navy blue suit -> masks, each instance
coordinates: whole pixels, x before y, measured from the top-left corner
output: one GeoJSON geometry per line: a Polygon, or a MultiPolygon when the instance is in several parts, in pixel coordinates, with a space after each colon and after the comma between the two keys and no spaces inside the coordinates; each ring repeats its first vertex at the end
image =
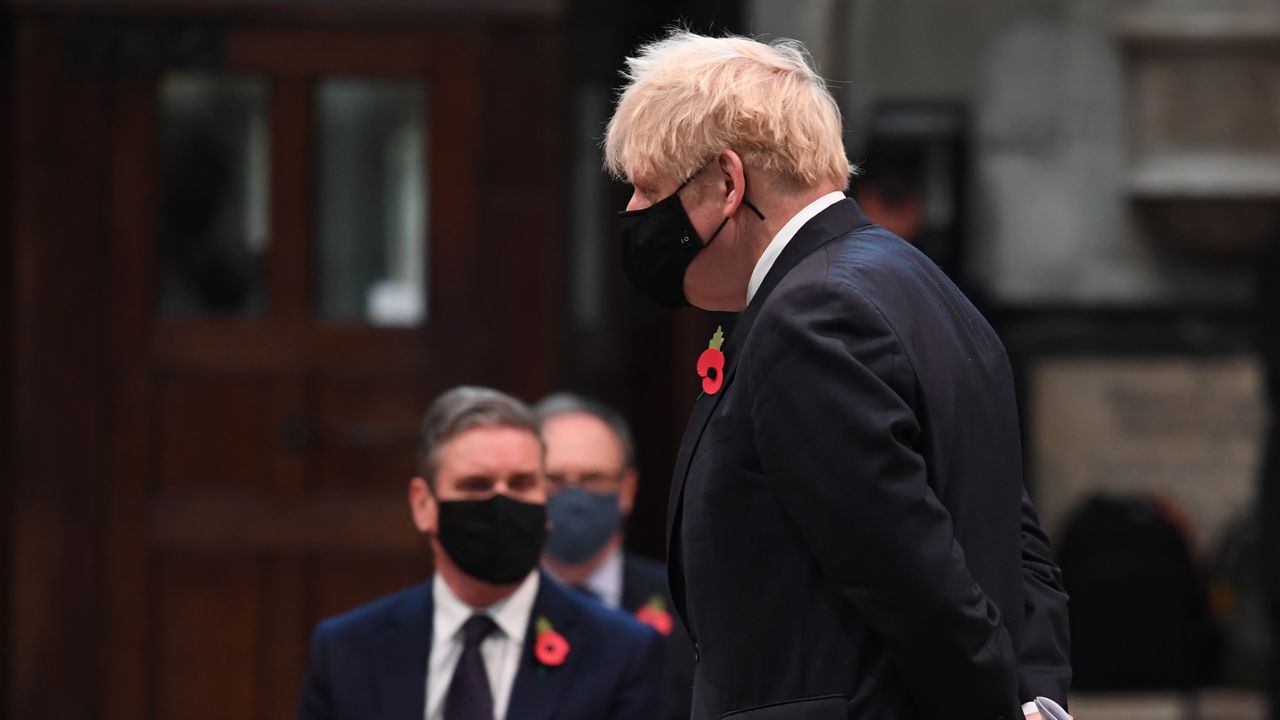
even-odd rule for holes
{"type": "Polygon", "coordinates": [[[1027,693],[1052,695],[1063,702],[1069,678],[1065,593],[1023,488],[1019,430],[1011,370],[1002,344],[982,317],[934,264],[902,239],[868,222],[852,200],[842,200],[808,221],[784,249],[722,346],[726,361],[720,392],[697,399],[676,463],[669,509],[669,576],[674,602],[699,655],[693,690],[693,719],[917,720],[1021,718],[1020,702],[1027,693]]]}
{"type": "MultiPolygon", "coordinates": [[[[568,590],[543,573],[507,711],[508,720],[652,720],[659,715],[663,681],[661,636],[649,627],[568,590]],[[545,668],[534,657],[534,619],[545,616],[571,646],[563,665],[545,668]]],[[[313,634],[309,665],[297,720],[423,720],[434,610],[430,581],[381,599],[321,623],[313,634]]]]}
{"type": "MultiPolygon", "coordinates": [[[[691,643],[682,625],[676,620],[669,636],[665,638],[665,674],[664,707],[661,716],[667,720],[687,720],[690,716],[691,694],[694,661],[691,643]]],[[[668,612],[673,612],[669,591],[665,564],[630,552],[625,552],[623,564],[623,582],[621,602],[622,609],[633,615],[655,598],[659,598],[668,612]]]]}

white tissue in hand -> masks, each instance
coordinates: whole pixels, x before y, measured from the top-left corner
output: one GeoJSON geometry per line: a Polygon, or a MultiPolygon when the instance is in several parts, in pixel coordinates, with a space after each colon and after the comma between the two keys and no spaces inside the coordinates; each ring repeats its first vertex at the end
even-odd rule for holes
{"type": "Polygon", "coordinates": [[[1066,712],[1061,706],[1051,699],[1043,697],[1037,697],[1034,702],[1037,708],[1045,720],[1073,720],[1071,715],[1066,712]]]}

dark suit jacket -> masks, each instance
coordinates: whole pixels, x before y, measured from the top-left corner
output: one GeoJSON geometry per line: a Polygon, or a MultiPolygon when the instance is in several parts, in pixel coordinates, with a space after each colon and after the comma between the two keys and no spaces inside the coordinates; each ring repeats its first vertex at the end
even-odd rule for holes
{"type": "Polygon", "coordinates": [[[665,564],[625,550],[623,556],[623,579],[621,605],[627,612],[633,614],[657,596],[670,608],[670,594],[667,582],[667,573],[665,564]]]}
{"type": "MultiPolygon", "coordinates": [[[[687,720],[690,716],[694,662],[692,645],[687,633],[680,622],[675,620],[671,634],[665,638],[665,680],[663,710],[660,717],[670,720],[687,720]]],[[[621,604],[623,609],[633,615],[655,598],[660,598],[668,612],[674,614],[674,607],[669,594],[666,565],[627,551],[623,557],[623,582],[621,604]]]]}
{"type": "Polygon", "coordinates": [[[1023,491],[1018,421],[1011,372],[1003,346],[983,318],[935,265],[908,243],[869,223],[852,201],[845,199],[808,222],[784,249],[722,348],[727,360],[721,390],[697,400],[677,460],[669,510],[670,581],[676,606],[701,656],[695,673],[693,718],[784,718],[887,720],[1020,718],[1023,686],[1055,687],[1065,701],[1065,601],[1046,547],[1023,542],[1024,525],[1037,526],[1023,491]],[[1043,679],[1021,678],[1017,657],[1028,652],[1040,662],[1062,665],[1043,679]],[[1026,622],[1056,622],[1064,623],[1027,638],[1026,622]],[[1029,595],[1024,584],[1045,588],[1029,595]],[[1042,600],[1062,607],[1038,608],[1042,600]]]}
{"type": "MultiPolygon", "coordinates": [[[[662,683],[662,647],[657,633],[629,617],[573,593],[543,574],[530,621],[544,615],[571,646],[564,665],[544,668],[534,657],[535,632],[530,627],[506,714],[509,720],[583,720],[590,719],[651,720],[658,715],[662,683]]],[[[429,582],[378,600],[320,624],[313,634],[309,667],[303,688],[297,720],[422,720],[432,631],[433,601],[429,582]]]]}

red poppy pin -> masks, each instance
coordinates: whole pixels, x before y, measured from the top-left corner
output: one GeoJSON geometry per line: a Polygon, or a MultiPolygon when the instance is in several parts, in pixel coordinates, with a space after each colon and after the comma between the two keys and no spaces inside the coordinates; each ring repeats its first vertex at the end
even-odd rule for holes
{"type": "Polygon", "coordinates": [[[665,600],[660,595],[655,595],[634,614],[637,620],[652,627],[665,637],[671,634],[673,627],[673,618],[667,609],[665,600]]]}
{"type": "Polygon", "coordinates": [[[721,388],[723,381],[723,373],[725,362],[725,357],[721,350],[724,339],[722,327],[718,326],[711,340],[707,349],[703,351],[697,362],[697,372],[702,378],[702,384],[703,392],[709,395],[716,394],[721,388]]]}
{"type": "Polygon", "coordinates": [[[555,631],[550,621],[545,617],[539,617],[536,623],[535,657],[543,666],[554,667],[560,666],[565,661],[570,649],[568,642],[562,635],[555,631]]]}

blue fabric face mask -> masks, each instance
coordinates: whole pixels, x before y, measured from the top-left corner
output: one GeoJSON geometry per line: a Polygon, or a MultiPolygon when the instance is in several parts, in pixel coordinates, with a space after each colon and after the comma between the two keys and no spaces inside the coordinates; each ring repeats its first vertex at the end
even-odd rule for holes
{"type": "Polygon", "coordinates": [[[547,503],[547,514],[552,524],[546,543],[547,552],[558,561],[572,565],[585,561],[601,549],[620,526],[622,517],[618,493],[602,494],[588,492],[576,487],[569,487],[550,497],[547,503]]]}

